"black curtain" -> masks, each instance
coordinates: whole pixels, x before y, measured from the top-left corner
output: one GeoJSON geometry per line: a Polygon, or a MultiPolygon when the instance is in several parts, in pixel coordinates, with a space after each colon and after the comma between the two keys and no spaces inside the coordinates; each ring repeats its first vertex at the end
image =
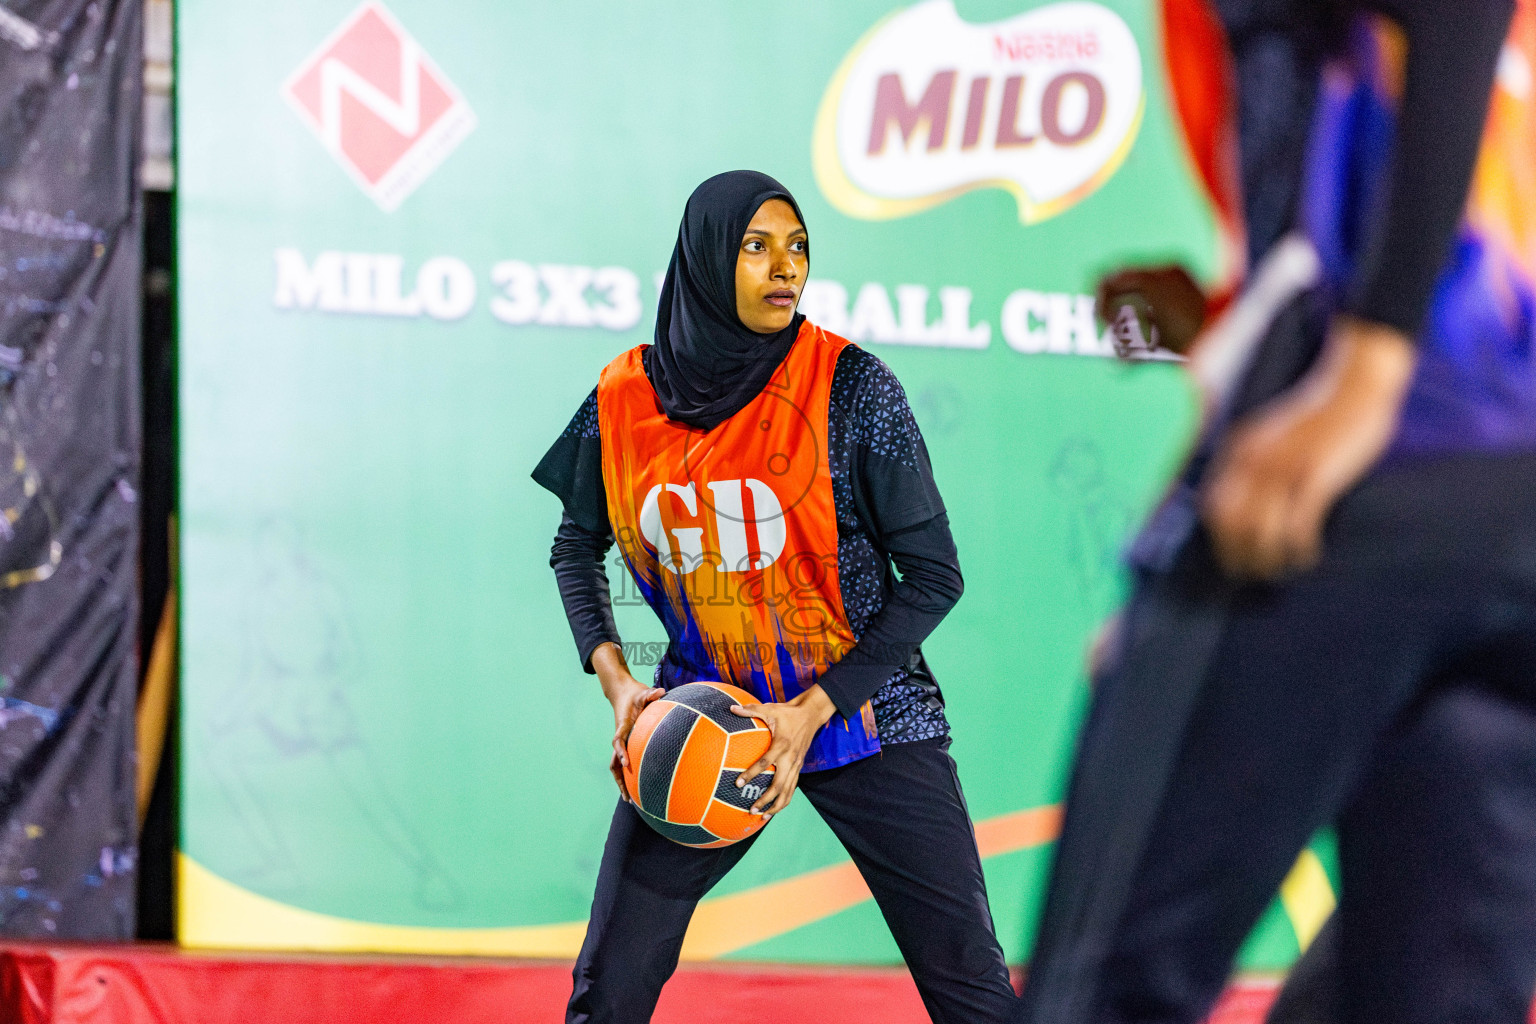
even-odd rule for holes
{"type": "Polygon", "coordinates": [[[0,935],[48,938],[127,938],[133,936],[136,839],[134,732],[138,614],[137,569],[140,505],[140,396],[141,206],[135,175],[142,81],[141,0],[7,0],[0,8],[0,935]]]}

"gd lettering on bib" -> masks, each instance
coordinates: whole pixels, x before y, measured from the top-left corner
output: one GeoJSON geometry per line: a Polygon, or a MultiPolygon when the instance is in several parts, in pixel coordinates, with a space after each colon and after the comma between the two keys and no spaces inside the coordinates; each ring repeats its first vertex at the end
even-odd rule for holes
{"type": "MultiPolygon", "coordinates": [[[[617,544],[639,593],[663,622],[670,640],[664,682],[670,686],[698,680],[722,680],[749,690],[762,702],[784,702],[798,695],[856,644],[842,605],[837,558],[838,535],[827,446],[831,380],[845,340],[805,322],[785,359],[760,395],[708,433],[667,419],[642,366],[642,346],[625,352],[604,369],[598,387],[599,424],[609,517],[617,544]]],[[[805,771],[829,768],[878,752],[879,742],[871,707],[867,702],[854,722],[836,714],[818,733],[804,761],[805,771]]]]}

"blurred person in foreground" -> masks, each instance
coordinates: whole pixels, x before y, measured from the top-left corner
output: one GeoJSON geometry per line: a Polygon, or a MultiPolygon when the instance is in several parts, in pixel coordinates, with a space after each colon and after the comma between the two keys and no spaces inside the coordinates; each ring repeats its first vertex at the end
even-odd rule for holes
{"type": "Polygon", "coordinates": [[[1253,268],[1236,300],[1221,312],[1179,267],[1125,271],[1102,282],[1104,313],[1130,334],[1136,305],[1166,345],[1193,344],[1191,368],[1205,395],[1206,426],[1185,469],[1131,549],[1138,584],[1117,628],[1102,646],[1096,693],[1074,768],[1064,829],[1019,1020],[1196,1022],[1212,1007],[1243,941],[1301,848],[1318,828],[1339,822],[1344,897],[1313,967],[1323,964],[1320,1006],[1282,1005],[1294,1020],[1526,1022],[1536,977],[1536,441],[1536,227],[1531,12],[1522,4],[1506,46],[1507,0],[1389,0],[1369,6],[1282,0],[1215,0],[1223,37],[1194,2],[1166,0],[1164,13],[1174,91],[1195,158],[1230,227],[1242,216],[1253,268]],[[1223,63],[1229,43],[1238,102],[1236,159],[1223,165],[1220,75],[1190,79],[1223,63]]]}

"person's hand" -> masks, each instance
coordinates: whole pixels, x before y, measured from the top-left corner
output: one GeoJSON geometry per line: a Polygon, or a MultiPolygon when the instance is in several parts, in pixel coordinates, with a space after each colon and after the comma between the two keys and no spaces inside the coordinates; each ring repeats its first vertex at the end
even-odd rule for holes
{"type": "Polygon", "coordinates": [[[637,719],[645,707],[665,693],[661,688],[646,686],[635,679],[629,671],[621,650],[617,645],[610,642],[599,646],[591,656],[591,663],[598,676],[605,696],[613,707],[615,722],[615,730],[609,767],[623,799],[630,803],[634,801],[625,784],[623,770],[628,766],[627,741],[637,719]]]}
{"type": "Polygon", "coordinates": [[[837,710],[832,700],[817,683],[788,702],[732,706],[731,711],[739,716],[756,718],[765,722],[772,734],[772,742],[763,756],[736,778],[736,787],[741,787],[770,767],[775,770],[772,783],[753,805],[751,811],[770,818],[790,804],[807,750],[818,729],[828,721],[837,710]]]}
{"type": "Polygon", "coordinates": [[[1096,292],[1096,312],[1102,322],[1113,324],[1123,303],[1132,295],[1141,295],[1149,307],[1148,315],[1157,331],[1159,347],[1183,355],[1187,354],[1206,319],[1207,301],[1204,292],[1182,266],[1170,264],[1140,268],[1128,268],[1108,274],[1099,280],[1096,292]]]}
{"type": "Polygon", "coordinates": [[[1395,433],[1401,406],[1416,361],[1416,350],[1407,335],[1384,325],[1343,316],[1336,318],[1318,363],[1295,387],[1237,425],[1219,455],[1203,500],[1203,514],[1222,567],[1233,576],[1267,580],[1315,565],[1320,555],[1322,527],[1335,502],[1375,464],[1395,433]]]}
{"type": "Polygon", "coordinates": [[[1101,624],[1090,639],[1086,654],[1087,671],[1090,685],[1094,685],[1105,670],[1120,644],[1120,636],[1123,630],[1123,612],[1118,610],[1101,624]]]}

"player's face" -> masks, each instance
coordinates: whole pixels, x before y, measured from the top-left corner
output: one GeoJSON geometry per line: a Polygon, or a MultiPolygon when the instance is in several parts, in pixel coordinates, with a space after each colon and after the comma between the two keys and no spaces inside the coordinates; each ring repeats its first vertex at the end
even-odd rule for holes
{"type": "Polygon", "coordinates": [[[738,315],[744,325],[757,333],[770,334],[781,330],[791,322],[808,269],[808,235],[792,207],[784,200],[774,199],[763,204],[753,217],[742,239],[735,270],[735,290],[738,315]]]}

